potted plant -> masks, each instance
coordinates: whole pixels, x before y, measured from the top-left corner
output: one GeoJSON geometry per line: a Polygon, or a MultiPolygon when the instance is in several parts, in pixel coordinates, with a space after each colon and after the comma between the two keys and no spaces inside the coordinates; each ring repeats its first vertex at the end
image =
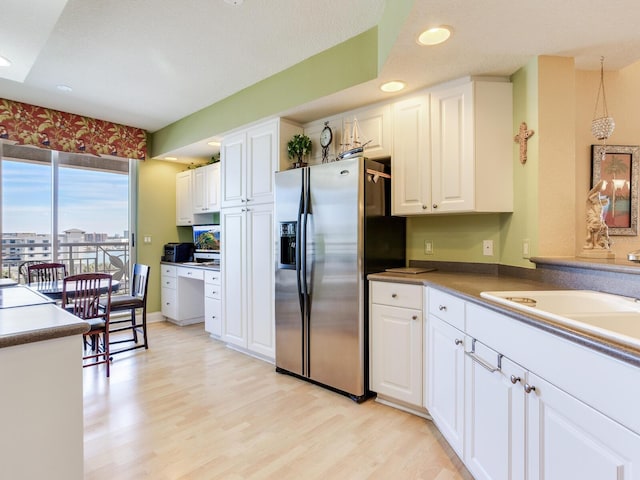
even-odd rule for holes
{"type": "Polygon", "coordinates": [[[307,162],[303,162],[303,157],[311,153],[312,142],[310,138],[303,134],[295,134],[287,145],[288,158],[293,159],[297,159],[293,166],[295,168],[306,166],[307,162]]]}

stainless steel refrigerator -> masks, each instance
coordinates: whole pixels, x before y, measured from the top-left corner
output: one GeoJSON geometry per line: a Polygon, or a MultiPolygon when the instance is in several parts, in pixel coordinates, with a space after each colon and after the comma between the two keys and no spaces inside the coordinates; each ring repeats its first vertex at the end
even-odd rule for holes
{"type": "Polygon", "coordinates": [[[276,197],[276,279],[275,286],[276,342],[276,371],[295,375],[348,395],[356,401],[362,401],[370,395],[368,377],[368,293],[367,274],[405,265],[405,218],[390,216],[390,178],[388,165],[361,158],[346,160],[279,172],[275,175],[276,197]]]}

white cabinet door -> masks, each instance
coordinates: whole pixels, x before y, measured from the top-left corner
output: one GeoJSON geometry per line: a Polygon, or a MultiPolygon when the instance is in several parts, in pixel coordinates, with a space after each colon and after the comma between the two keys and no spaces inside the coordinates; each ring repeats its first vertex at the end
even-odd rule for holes
{"type": "Polygon", "coordinates": [[[194,221],[193,211],[192,184],[192,171],[190,170],[176,174],[176,225],[180,226],[193,225],[194,221]]]}
{"type": "Polygon", "coordinates": [[[382,106],[370,107],[356,110],[343,117],[342,124],[342,130],[346,135],[351,132],[354,119],[357,119],[360,136],[360,142],[363,144],[368,143],[364,148],[364,155],[368,158],[372,159],[390,157],[392,154],[391,105],[380,105],[382,106]]]}
{"type": "Polygon", "coordinates": [[[264,203],[271,203],[274,199],[274,174],[279,165],[278,121],[272,121],[265,124],[249,129],[247,135],[246,200],[249,204],[264,203]]]}
{"type": "Polygon", "coordinates": [[[220,174],[221,194],[221,207],[231,207],[241,205],[246,202],[246,178],[247,174],[246,169],[246,132],[236,133],[225,137],[221,145],[221,170],[220,174]]]}
{"type": "Polygon", "coordinates": [[[204,305],[205,317],[204,328],[207,332],[216,337],[222,337],[221,302],[220,300],[205,295],[204,305]]]}
{"type": "Polygon", "coordinates": [[[417,406],[422,406],[423,378],[422,340],[423,328],[422,311],[377,304],[372,304],[370,313],[371,325],[371,389],[379,394],[417,406]]]}
{"type": "Polygon", "coordinates": [[[222,332],[222,337],[225,342],[246,348],[247,344],[246,319],[247,295],[246,289],[244,284],[246,255],[246,214],[243,208],[222,209],[220,217],[221,225],[221,264],[223,299],[222,304],[222,315],[223,319],[222,332]]]}
{"type": "Polygon", "coordinates": [[[432,165],[432,207],[439,212],[456,211],[472,211],[475,206],[475,181],[473,111],[473,83],[469,82],[462,85],[442,90],[431,91],[431,133],[432,165]]]}
{"type": "Polygon", "coordinates": [[[429,137],[429,95],[422,95],[395,103],[393,109],[393,160],[391,164],[392,172],[392,211],[394,215],[402,215],[421,214],[431,211],[431,167],[429,137]]]}
{"type": "Polygon", "coordinates": [[[248,206],[246,214],[247,247],[246,260],[246,267],[244,283],[247,294],[247,348],[251,351],[271,359],[275,358],[275,338],[274,261],[274,209],[273,204],[248,206]]]}
{"type": "Polygon", "coordinates": [[[475,356],[467,356],[465,360],[465,436],[464,461],[476,480],[517,480],[525,478],[524,454],[525,450],[525,398],[523,388],[526,372],[522,367],[503,357],[498,361],[498,354],[476,341],[475,356]]]}
{"type": "Polygon", "coordinates": [[[206,212],[207,197],[207,176],[206,167],[200,167],[192,171],[192,207],[194,213],[201,213],[206,212]]]}
{"type": "Polygon", "coordinates": [[[640,480],[640,437],[616,422],[538,377],[529,373],[528,384],[536,389],[527,394],[527,412],[528,478],[534,479],[555,480],[577,479],[584,480],[640,480]]]}
{"type": "Polygon", "coordinates": [[[428,389],[428,399],[427,406],[434,422],[459,457],[463,459],[464,409],[464,345],[465,337],[462,332],[432,315],[428,317],[428,345],[427,349],[428,389]]]}
{"type": "Polygon", "coordinates": [[[206,169],[206,176],[205,183],[206,187],[205,206],[206,212],[216,212],[220,210],[220,162],[203,167],[206,169]]]}

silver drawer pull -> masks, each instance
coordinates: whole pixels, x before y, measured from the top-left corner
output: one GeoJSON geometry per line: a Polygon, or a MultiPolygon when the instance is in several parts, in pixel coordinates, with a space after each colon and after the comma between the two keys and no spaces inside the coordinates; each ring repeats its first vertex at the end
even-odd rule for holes
{"type": "Polygon", "coordinates": [[[439,305],[438,309],[440,310],[438,311],[446,311],[447,309],[446,305],[439,305]]]}
{"type": "Polygon", "coordinates": [[[417,315],[413,315],[412,318],[413,320],[417,320],[418,316],[417,318],[417,315]]]}
{"type": "Polygon", "coordinates": [[[492,373],[499,371],[499,368],[494,367],[483,359],[472,352],[465,352],[465,354],[471,358],[474,361],[487,370],[492,373]]]}
{"type": "Polygon", "coordinates": [[[511,375],[510,378],[511,383],[514,384],[515,384],[521,381],[521,378],[519,377],[514,376],[516,375],[511,375]]]}
{"type": "Polygon", "coordinates": [[[463,344],[463,340],[459,339],[455,339],[455,345],[459,345],[463,344]]]}
{"type": "Polygon", "coordinates": [[[532,392],[532,391],[536,391],[536,387],[531,385],[527,383],[526,383],[524,387],[524,391],[528,394],[532,392]]]}

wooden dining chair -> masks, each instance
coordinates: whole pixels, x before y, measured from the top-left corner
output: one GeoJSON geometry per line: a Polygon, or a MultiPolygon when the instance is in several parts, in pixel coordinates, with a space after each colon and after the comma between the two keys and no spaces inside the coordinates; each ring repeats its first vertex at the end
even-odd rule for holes
{"type": "Polygon", "coordinates": [[[62,306],[71,313],[86,321],[90,324],[90,330],[84,334],[84,340],[89,338],[90,342],[84,342],[83,367],[106,364],[106,377],[110,375],[109,325],[112,287],[112,278],[110,274],[104,273],[84,273],[63,278],[62,306]],[[86,348],[91,348],[88,354],[86,348]]]}
{"type": "Polygon", "coordinates": [[[67,274],[66,265],[61,263],[39,263],[27,266],[28,276],[28,283],[31,283],[38,282],[36,283],[59,281],[64,279],[67,274]]]}
{"type": "Polygon", "coordinates": [[[128,295],[116,295],[111,298],[111,313],[118,312],[127,312],[127,316],[123,318],[113,319],[110,323],[111,326],[110,333],[115,333],[130,330],[133,335],[129,338],[115,340],[113,336],[110,344],[128,343],[133,341],[133,345],[125,348],[120,348],[116,351],[112,351],[112,354],[119,353],[143,347],[148,350],[147,323],[147,296],[150,268],[149,266],[141,264],[134,264],[131,277],[130,290],[128,295]],[[136,309],[141,309],[141,323],[137,323],[136,314],[136,309]],[[142,343],[138,344],[138,336],[139,330],[142,336],[142,343]]]}

